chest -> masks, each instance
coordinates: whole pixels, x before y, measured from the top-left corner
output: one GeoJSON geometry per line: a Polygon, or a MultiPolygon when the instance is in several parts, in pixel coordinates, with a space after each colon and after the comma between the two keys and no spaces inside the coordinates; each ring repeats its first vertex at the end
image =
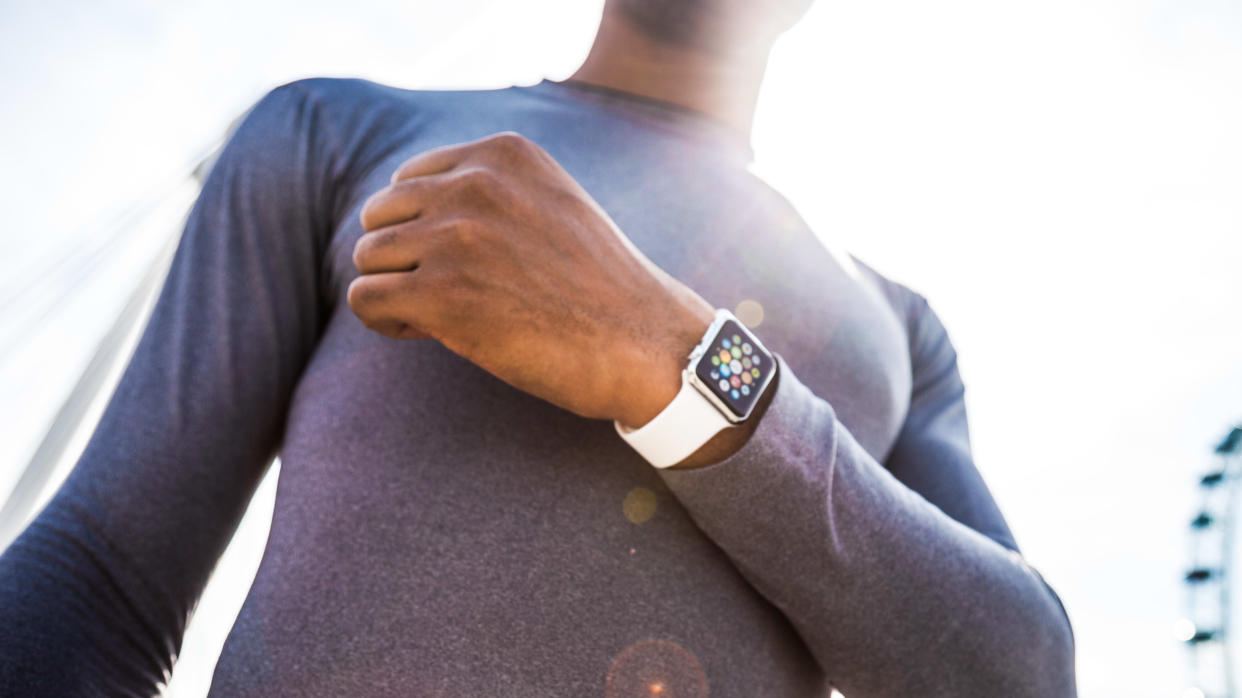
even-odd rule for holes
{"type": "MultiPolygon", "coordinates": [[[[839,419],[871,454],[881,461],[891,448],[905,417],[911,389],[910,362],[904,324],[874,282],[843,256],[830,253],[787,202],[744,172],[661,149],[622,153],[605,148],[559,147],[550,136],[540,143],[584,186],[647,257],[718,307],[730,308],[774,351],[781,355],[803,383],[831,404],[839,419]]],[[[358,184],[333,240],[328,271],[337,314],[350,312],[343,293],[357,272],[352,263],[352,247],[362,232],[357,216],[366,197],[385,186],[391,170],[420,149],[416,143],[405,152],[396,153],[358,184]]],[[[367,332],[357,323],[337,323],[333,331],[367,332]]],[[[541,142],[528,126],[523,132],[541,142]]],[[[399,352],[398,343],[384,345],[399,352]]]]}

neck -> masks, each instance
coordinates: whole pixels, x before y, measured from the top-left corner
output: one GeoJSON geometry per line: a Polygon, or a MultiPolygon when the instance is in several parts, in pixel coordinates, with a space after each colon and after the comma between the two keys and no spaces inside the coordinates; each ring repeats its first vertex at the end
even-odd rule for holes
{"type": "Polygon", "coordinates": [[[627,92],[675,104],[706,114],[734,129],[749,144],[755,107],[767,60],[768,46],[719,54],[703,48],[664,43],[644,33],[621,14],[610,11],[606,5],[599,31],[586,59],[571,79],[627,92]]]}

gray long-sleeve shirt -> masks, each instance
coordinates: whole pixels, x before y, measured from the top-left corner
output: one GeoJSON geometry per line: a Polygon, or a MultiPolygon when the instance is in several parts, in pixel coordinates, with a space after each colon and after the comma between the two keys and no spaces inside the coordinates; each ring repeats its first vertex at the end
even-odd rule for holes
{"type": "Polygon", "coordinates": [[[707,696],[729,698],[825,696],[833,684],[852,698],[891,696],[1074,696],[1071,629],[1056,596],[1024,561],[972,461],[956,357],[944,328],[922,297],[851,258],[830,253],[786,201],[747,171],[750,150],[719,123],[671,105],[572,82],[484,91],[410,91],[352,79],[309,79],[280,86],[261,99],[232,133],[187,221],[171,272],[138,348],[80,462],[51,502],[0,560],[0,695],[150,695],[172,666],[188,616],[270,459],[283,461],[267,552],[214,673],[212,696],[707,696]],[[618,438],[610,422],[587,420],[515,389],[431,340],[397,341],[365,329],[345,301],[362,204],[406,158],[434,146],[470,140],[502,130],[517,130],[541,145],[592,194],[645,255],[717,306],[763,308],[754,329],[780,362],[776,393],[751,439],[733,456],[698,470],[655,470],[618,438]]]}

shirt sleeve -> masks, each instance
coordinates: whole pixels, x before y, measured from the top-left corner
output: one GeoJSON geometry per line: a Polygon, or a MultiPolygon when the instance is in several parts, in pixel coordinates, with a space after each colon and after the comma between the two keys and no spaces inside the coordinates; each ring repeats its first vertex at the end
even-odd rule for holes
{"type": "Polygon", "coordinates": [[[188,619],[209,576],[278,447],[291,394],[322,328],[326,311],[319,292],[321,261],[331,227],[326,225],[331,164],[316,132],[322,126],[313,96],[301,83],[290,83],[272,90],[252,107],[230,135],[187,218],[170,270],[142,337],[83,454],[50,502],[0,558],[0,695],[154,695],[169,676],[188,619]]]}
{"type": "Polygon", "coordinates": [[[1066,697],[1075,695],[1073,635],[1060,601],[1038,573],[1025,562],[972,461],[961,382],[955,352],[941,323],[920,295],[908,321],[913,379],[910,410],[892,452],[883,465],[865,451],[835,415],[833,407],[805,386],[780,355],[775,395],[747,443],[724,460],[701,468],[660,470],[662,477],[701,529],[721,547],[749,582],[790,620],[834,686],[850,698],[927,696],[980,697],[1066,697]]]}

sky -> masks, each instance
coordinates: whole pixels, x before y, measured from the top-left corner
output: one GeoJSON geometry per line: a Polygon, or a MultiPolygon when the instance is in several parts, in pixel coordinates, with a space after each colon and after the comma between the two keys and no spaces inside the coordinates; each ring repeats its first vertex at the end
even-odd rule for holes
{"type": "MultiPolygon", "coordinates": [[[[965,381],[974,454],[1024,553],[1064,599],[1076,631],[1080,692],[1085,698],[1176,696],[1191,679],[1174,629],[1185,611],[1181,575],[1188,562],[1189,520],[1197,507],[1196,476],[1211,466],[1210,448],[1242,413],[1242,96],[1242,5],[1226,0],[1050,0],[1032,4],[989,0],[822,0],[775,48],[756,114],[754,171],[786,195],[821,237],[927,296],[953,337],[965,381]]],[[[600,0],[353,2],[246,1],[0,2],[0,197],[7,220],[0,233],[0,482],[0,498],[8,491],[126,296],[194,197],[184,175],[238,113],[276,84],[311,75],[358,76],[403,87],[476,88],[564,78],[582,61],[598,17],[600,0]],[[158,202],[142,215],[120,217],[137,201],[158,202]]],[[[199,607],[167,696],[200,696],[262,550],[275,482],[269,476],[199,607]]]]}

